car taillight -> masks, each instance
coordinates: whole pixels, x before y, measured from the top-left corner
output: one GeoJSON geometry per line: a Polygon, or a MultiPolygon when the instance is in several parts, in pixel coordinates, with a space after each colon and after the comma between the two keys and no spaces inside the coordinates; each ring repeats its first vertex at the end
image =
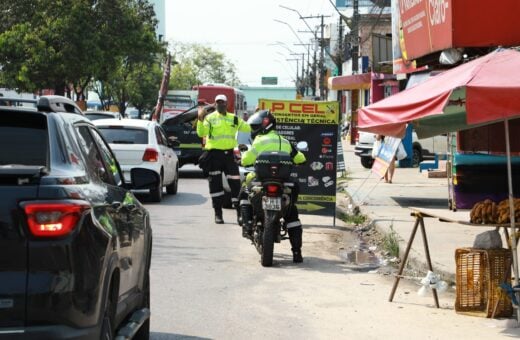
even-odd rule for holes
{"type": "Polygon", "coordinates": [[[355,138],[355,142],[358,143],[359,141],[359,131],[356,131],[355,138]]]}
{"type": "Polygon", "coordinates": [[[82,213],[90,207],[84,203],[59,203],[35,202],[33,203],[27,203],[23,205],[27,220],[30,232],[35,236],[40,237],[58,237],[67,235],[72,231],[81,217],[82,213]]]}
{"type": "Polygon", "coordinates": [[[157,162],[159,157],[159,155],[158,151],[152,148],[147,148],[144,153],[142,160],[144,161],[153,162],[157,162]]]}

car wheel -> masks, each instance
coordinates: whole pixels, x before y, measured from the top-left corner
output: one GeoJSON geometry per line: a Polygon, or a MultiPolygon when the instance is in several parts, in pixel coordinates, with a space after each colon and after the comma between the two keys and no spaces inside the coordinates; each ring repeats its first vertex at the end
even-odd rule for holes
{"type": "MultiPolygon", "coordinates": [[[[147,319],[139,329],[135,336],[134,335],[133,339],[138,340],[149,340],[150,332],[150,319],[147,319]]],[[[146,274],[143,289],[144,295],[144,299],[141,308],[150,308],[150,285],[149,268],[146,274]]]]}
{"type": "Polygon", "coordinates": [[[371,169],[374,162],[374,161],[375,160],[370,157],[361,157],[361,163],[364,168],[371,169]]]}
{"type": "Polygon", "coordinates": [[[175,178],[173,182],[170,185],[166,186],[166,190],[168,194],[170,194],[174,195],[177,193],[178,189],[179,174],[177,169],[175,178]]]}
{"type": "Polygon", "coordinates": [[[106,301],[105,305],[104,312],[102,327],[100,337],[101,340],[110,340],[114,339],[114,328],[115,308],[114,293],[112,287],[110,287],[109,294],[106,301]]]}
{"type": "Polygon", "coordinates": [[[422,160],[421,152],[420,149],[417,148],[413,148],[412,163],[412,167],[418,167],[420,163],[422,160]]]}
{"type": "Polygon", "coordinates": [[[160,180],[160,181],[157,187],[152,189],[150,189],[150,200],[153,202],[161,202],[162,198],[163,188],[163,180],[161,175],[160,180]]]}

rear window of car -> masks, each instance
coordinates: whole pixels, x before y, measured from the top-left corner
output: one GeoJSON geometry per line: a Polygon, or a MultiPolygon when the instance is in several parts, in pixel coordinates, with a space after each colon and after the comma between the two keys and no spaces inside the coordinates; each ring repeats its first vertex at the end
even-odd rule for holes
{"type": "Polygon", "coordinates": [[[89,118],[91,120],[105,119],[114,118],[116,117],[114,115],[98,114],[88,114],[87,112],[86,117],[89,118]]]}
{"type": "Polygon", "coordinates": [[[120,126],[111,126],[107,127],[98,127],[98,128],[105,138],[108,143],[115,144],[148,144],[148,130],[139,128],[120,126]]]}
{"type": "Polygon", "coordinates": [[[24,165],[47,166],[48,144],[48,137],[47,118],[45,115],[20,112],[0,112],[0,165],[24,165]]]}

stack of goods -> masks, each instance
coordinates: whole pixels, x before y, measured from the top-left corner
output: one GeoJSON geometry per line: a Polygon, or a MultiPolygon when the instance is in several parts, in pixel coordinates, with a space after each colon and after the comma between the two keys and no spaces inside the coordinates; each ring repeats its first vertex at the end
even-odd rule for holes
{"type": "MultiPolygon", "coordinates": [[[[470,222],[478,224],[502,224],[509,223],[510,221],[509,199],[506,199],[497,204],[493,200],[488,199],[476,203],[473,207],[470,213],[470,222]]],[[[514,206],[515,220],[520,222],[520,199],[514,199],[514,206]]]]}

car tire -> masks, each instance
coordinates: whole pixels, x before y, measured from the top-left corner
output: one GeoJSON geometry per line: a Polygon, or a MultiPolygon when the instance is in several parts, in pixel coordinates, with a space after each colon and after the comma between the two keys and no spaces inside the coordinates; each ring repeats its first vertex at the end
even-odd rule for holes
{"type": "Polygon", "coordinates": [[[175,178],[173,182],[170,185],[166,186],[167,195],[168,194],[174,195],[177,194],[178,188],[179,174],[177,169],[175,178]]]}
{"type": "Polygon", "coordinates": [[[374,159],[370,157],[361,157],[361,163],[364,168],[371,169],[374,162],[374,159]]]}
{"type": "Polygon", "coordinates": [[[115,331],[115,327],[114,323],[116,307],[115,309],[115,297],[114,290],[112,286],[110,286],[108,295],[105,303],[104,310],[104,314],[102,322],[102,325],[100,337],[101,340],[110,340],[114,339],[115,331]]]}
{"type": "MultiPolygon", "coordinates": [[[[150,336],[150,318],[144,322],[139,329],[133,338],[135,340],[149,340],[150,336]]],[[[150,282],[149,269],[145,275],[144,292],[144,299],[141,308],[150,308],[150,282]]]]}
{"type": "Polygon", "coordinates": [[[163,180],[161,175],[160,180],[160,182],[156,188],[150,189],[150,194],[149,192],[150,197],[150,201],[153,202],[159,203],[162,199],[163,189],[163,180]]]}

